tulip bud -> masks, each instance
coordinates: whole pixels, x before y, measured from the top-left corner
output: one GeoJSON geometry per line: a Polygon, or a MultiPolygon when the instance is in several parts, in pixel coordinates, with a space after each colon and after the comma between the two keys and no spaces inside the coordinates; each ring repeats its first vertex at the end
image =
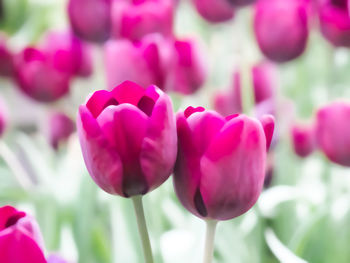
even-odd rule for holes
{"type": "Polygon", "coordinates": [[[174,42],[174,65],[172,66],[168,75],[166,86],[166,90],[175,91],[186,95],[188,94],[192,94],[198,90],[204,83],[207,77],[207,64],[204,55],[205,54],[202,50],[200,46],[195,41],[191,40],[178,40],[174,42]]]}
{"type": "Polygon", "coordinates": [[[104,90],[96,91],[88,100],[86,104],[80,106],[77,124],[82,151],[86,166],[93,180],[106,192],[126,197],[146,194],[159,186],[168,178],[172,171],[176,157],[177,147],[177,140],[175,118],[172,109],[172,104],[168,96],[155,86],[151,86],[145,89],[132,82],[124,82],[109,92],[104,90]]]}
{"type": "Polygon", "coordinates": [[[7,77],[12,77],[14,73],[14,60],[12,52],[7,47],[5,38],[0,38],[0,76],[7,77]]]}
{"type": "Polygon", "coordinates": [[[208,21],[213,23],[217,23],[224,22],[230,20],[234,17],[235,11],[234,13],[234,8],[229,4],[227,0],[193,0],[193,2],[198,12],[202,17],[208,21]]]}
{"type": "Polygon", "coordinates": [[[316,142],[314,125],[296,124],[294,124],[291,130],[292,138],[292,142],[295,153],[299,156],[304,158],[308,156],[315,150],[316,146],[316,142]]]}
{"type": "Polygon", "coordinates": [[[255,35],[259,46],[263,54],[270,60],[281,63],[289,61],[294,59],[301,55],[304,51],[307,43],[309,31],[308,28],[308,6],[305,0],[282,1],[278,0],[261,0],[256,4],[255,11],[254,25],[255,35]]]}
{"type": "Polygon", "coordinates": [[[241,7],[252,4],[253,3],[257,1],[255,0],[228,0],[228,2],[229,2],[236,7],[241,7]]]}
{"type": "Polygon", "coordinates": [[[335,46],[338,47],[342,46],[346,47],[350,47],[350,20],[347,0],[324,0],[322,4],[320,5],[319,10],[320,26],[323,36],[335,46]]]}
{"type": "Polygon", "coordinates": [[[92,74],[92,51],[90,47],[85,43],[80,40],[72,34],[67,32],[50,32],[46,37],[44,42],[43,49],[47,54],[49,59],[53,65],[53,67],[59,71],[75,76],[87,77],[92,74]]]}
{"type": "Polygon", "coordinates": [[[35,48],[26,48],[20,53],[16,59],[16,80],[19,87],[24,93],[33,99],[42,102],[52,102],[61,98],[69,92],[69,85],[70,77],[68,74],[59,71],[53,67],[45,53],[35,48]]]}
{"type": "Polygon", "coordinates": [[[266,62],[261,62],[253,67],[252,70],[253,85],[254,91],[255,103],[257,104],[266,100],[275,99],[277,89],[277,85],[278,81],[277,78],[278,74],[277,69],[272,63],[266,62]]]}
{"type": "Polygon", "coordinates": [[[42,244],[42,239],[39,228],[35,220],[23,212],[19,211],[12,207],[8,206],[0,207],[0,262],[5,263],[25,262],[28,263],[46,263],[41,246],[42,244]]]}
{"type": "Polygon", "coordinates": [[[100,43],[105,41],[109,38],[111,29],[111,0],[70,0],[68,6],[68,13],[72,29],[77,36],[87,41],[96,42],[100,43]]]}
{"type": "Polygon", "coordinates": [[[134,0],[130,1],[120,0],[118,1],[114,1],[112,7],[112,32],[113,36],[118,38],[120,37],[127,38],[134,41],[137,40],[141,40],[146,35],[152,33],[159,33],[165,36],[171,36],[172,33],[174,6],[173,0],[134,0]]]}
{"type": "MultiPolygon", "coordinates": [[[[243,115],[235,114],[225,118],[213,111],[206,111],[202,108],[189,107],[184,112],[180,112],[177,116],[177,126],[179,145],[178,154],[174,174],[174,184],[177,195],[184,207],[198,217],[217,220],[227,220],[239,216],[249,210],[258,199],[264,183],[267,138],[271,138],[273,130],[265,128],[265,135],[263,125],[257,120],[243,115]]],[[[273,117],[265,119],[273,122],[273,117]]],[[[265,126],[272,124],[265,121],[265,126]]]]}
{"type": "Polygon", "coordinates": [[[145,37],[141,42],[134,43],[128,40],[111,40],[106,43],[105,48],[105,60],[108,85],[109,89],[111,89],[123,82],[128,80],[137,83],[142,86],[147,86],[155,84],[163,90],[167,69],[171,63],[171,55],[170,44],[160,36],[156,34],[145,37]]]}
{"type": "Polygon", "coordinates": [[[56,151],[61,143],[67,141],[70,136],[74,131],[75,129],[75,125],[71,118],[69,118],[66,114],[59,112],[58,112],[51,114],[51,115],[48,122],[48,138],[51,145],[56,151]]]}
{"type": "Polygon", "coordinates": [[[320,108],[317,112],[316,136],[318,147],[322,150],[329,160],[335,163],[345,166],[350,166],[350,102],[337,101],[320,108]]]}

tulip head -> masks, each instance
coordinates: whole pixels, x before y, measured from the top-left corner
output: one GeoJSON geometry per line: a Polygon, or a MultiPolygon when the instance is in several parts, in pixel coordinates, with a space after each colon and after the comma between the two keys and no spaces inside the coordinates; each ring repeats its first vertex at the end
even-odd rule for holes
{"type": "Polygon", "coordinates": [[[255,8],[254,29],[256,38],[259,46],[263,54],[270,60],[281,63],[290,61],[301,55],[305,50],[309,34],[308,23],[308,6],[305,0],[284,1],[278,0],[262,0],[257,3],[255,8]]]}
{"type": "Polygon", "coordinates": [[[151,0],[147,1],[141,0],[134,0],[130,1],[121,0],[117,1],[114,1],[112,5],[112,33],[114,37],[121,38],[127,38],[133,41],[140,40],[149,33],[159,33],[165,36],[172,36],[172,31],[174,12],[174,5],[173,0],[151,0]]]}
{"type": "Polygon", "coordinates": [[[265,164],[268,140],[270,142],[273,131],[273,117],[265,117],[264,125],[257,120],[243,115],[235,114],[225,118],[221,115],[213,111],[207,111],[203,108],[188,107],[184,112],[177,113],[177,126],[179,145],[178,154],[174,174],[174,184],[177,195],[184,207],[198,217],[219,220],[227,220],[239,216],[249,210],[257,201],[263,186],[265,174],[265,164]]]}
{"type": "Polygon", "coordinates": [[[75,125],[71,118],[69,117],[65,114],[61,112],[55,112],[50,115],[48,122],[48,136],[49,142],[54,149],[57,150],[62,142],[64,142],[68,140],[70,136],[75,130],[75,125]]]}
{"type": "Polygon", "coordinates": [[[110,92],[102,90],[95,92],[88,100],[86,104],[80,106],[78,118],[78,132],[86,166],[93,180],[104,190],[109,193],[127,197],[144,194],[154,189],[163,183],[172,172],[176,157],[177,149],[177,142],[175,118],[172,108],[172,104],[168,96],[155,86],[151,86],[146,89],[132,82],[124,82],[110,92]]]}
{"type": "Polygon", "coordinates": [[[7,127],[8,119],[8,113],[7,108],[3,100],[3,99],[0,98],[0,138],[3,135],[7,127]]]}
{"type": "Polygon", "coordinates": [[[69,75],[54,68],[47,55],[40,50],[30,47],[23,50],[16,59],[16,80],[19,87],[24,93],[33,99],[42,102],[52,102],[61,98],[69,92],[69,85],[70,77],[69,75]]]}
{"type": "Polygon", "coordinates": [[[42,239],[39,228],[35,220],[21,211],[19,211],[10,206],[5,206],[0,208],[0,262],[5,263],[21,262],[32,263],[46,263],[42,250],[42,239]]]}
{"type": "Polygon", "coordinates": [[[350,20],[347,0],[324,0],[319,8],[319,12],[320,26],[323,36],[335,46],[338,47],[342,46],[345,47],[350,47],[350,20]]]}
{"type": "Polygon", "coordinates": [[[335,163],[345,166],[350,166],[350,102],[337,101],[325,106],[321,108],[317,111],[316,136],[318,147],[322,150],[329,160],[335,163]]]}
{"type": "Polygon", "coordinates": [[[295,153],[299,156],[303,158],[307,157],[308,156],[314,151],[316,147],[315,128],[313,124],[294,124],[291,129],[292,143],[295,153]]]}
{"type": "Polygon", "coordinates": [[[202,17],[208,21],[213,23],[217,23],[224,22],[230,20],[234,17],[235,12],[233,7],[229,4],[227,0],[193,0],[193,2],[198,12],[202,17]]]}
{"type": "Polygon", "coordinates": [[[110,35],[111,27],[111,0],[69,0],[68,9],[68,14],[71,26],[74,33],[79,37],[87,41],[102,43],[108,39],[110,35]]]}
{"type": "Polygon", "coordinates": [[[257,104],[266,100],[275,99],[277,88],[277,82],[278,84],[277,75],[278,75],[276,66],[271,63],[267,62],[261,62],[253,67],[252,70],[253,85],[254,91],[255,103],[257,104]]]}

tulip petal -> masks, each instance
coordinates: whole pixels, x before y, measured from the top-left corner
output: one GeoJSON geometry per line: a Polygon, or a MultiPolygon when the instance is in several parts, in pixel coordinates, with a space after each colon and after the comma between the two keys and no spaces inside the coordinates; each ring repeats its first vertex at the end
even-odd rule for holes
{"type": "Polygon", "coordinates": [[[113,96],[120,104],[125,103],[129,103],[135,105],[137,105],[139,101],[145,93],[145,89],[139,85],[133,82],[129,81],[125,81],[119,85],[112,90],[111,92],[113,96]]]}
{"type": "Polygon", "coordinates": [[[86,106],[90,111],[94,117],[95,118],[97,118],[104,109],[110,105],[118,105],[118,104],[117,100],[113,97],[111,93],[105,90],[100,90],[93,93],[93,94],[88,101],[87,100],[86,106]]]}
{"type": "Polygon", "coordinates": [[[273,116],[271,115],[264,115],[260,120],[263,127],[266,138],[266,150],[268,151],[270,147],[272,139],[274,133],[275,121],[273,116]]]}

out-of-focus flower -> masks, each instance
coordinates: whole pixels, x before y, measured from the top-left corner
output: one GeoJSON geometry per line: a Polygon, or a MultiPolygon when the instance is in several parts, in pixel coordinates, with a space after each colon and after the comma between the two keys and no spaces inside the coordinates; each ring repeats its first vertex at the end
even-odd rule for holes
{"type": "Polygon", "coordinates": [[[168,68],[171,68],[172,61],[171,60],[172,53],[170,44],[158,34],[147,35],[141,42],[132,42],[128,40],[111,40],[106,43],[105,48],[105,59],[108,88],[111,89],[123,82],[128,80],[137,83],[142,86],[148,86],[154,84],[163,89],[168,68]]]}
{"type": "Polygon", "coordinates": [[[317,111],[316,130],[317,142],[318,146],[331,161],[338,164],[345,166],[350,166],[350,102],[337,101],[329,104],[321,108],[317,111]]]}
{"type": "Polygon", "coordinates": [[[320,26],[323,36],[328,40],[335,46],[339,46],[350,47],[350,19],[347,0],[322,0],[324,1],[320,4],[319,11],[320,26]]]}
{"type": "Polygon", "coordinates": [[[87,77],[91,75],[93,70],[92,61],[92,51],[88,44],[84,43],[76,37],[76,36],[69,32],[50,32],[46,37],[43,46],[43,50],[48,54],[48,58],[56,69],[59,71],[76,76],[87,77]]]}
{"type": "Polygon", "coordinates": [[[0,76],[8,77],[12,77],[14,73],[14,56],[10,50],[9,49],[6,43],[6,39],[4,37],[0,37],[0,76]]]}
{"type": "Polygon", "coordinates": [[[229,2],[233,5],[237,7],[240,7],[248,5],[253,3],[257,1],[255,0],[226,0],[229,2]]]}
{"type": "Polygon", "coordinates": [[[75,125],[72,119],[65,114],[61,112],[56,112],[52,114],[51,114],[48,121],[48,138],[50,143],[53,148],[57,150],[60,144],[61,143],[66,141],[74,131],[75,129],[75,125]]]}
{"type": "Polygon", "coordinates": [[[197,91],[204,83],[207,77],[207,72],[208,70],[206,60],[204,53],[198,43],[193,40],[176,40],[173,45],[174,45],[174,63],[169,72],[167,77],[166,88],[164,89],[178,92],[184,94],[191,94],[197,91]]]}
{"type": "Polygon", "coordinates": [[[68,13],[70,22],[72,29],[77,36],[85,40],[100,43],[106,41],[110,37],[111,31],[111,0],[70,0],[68,6],[68,13]]]}
{"type": "Polygon", "coordinates": [[[19,211],[10,206],[5,206],[0,208],[0,262],[5,263],[15,263],[19,262],[34,263],[46,263],[44,255],[42,251],[42,239],[39,228],[35,220],[21,211],[19,211]]]}
{"type": "Polygon", "coordinates": [[[196,108],[190,107],[183,112],[177,114],[177,127],[179,143],[178,155],[174,175],[174,181],[176,193],[184,207],[198,217],[219,220],[227,220],[239,216],[249,210],[257,201],[263,186],[265,174],[265,163],[268,145],[272,137],[274,121],[272,116],[267,115],[263,119],[264,127],[258,120],[237,114],[229,116],[225,118],[213,111],[206,111],[201,107],[196,108]]]}
{"type": "Polygon", "coordinates": [[[296,123],[292,126],[291,130],[292,144],[295,152],[298,156],[303,157],[303,158],[308,156],[314,151],[316,147],[316,143],[315,128],[313,124],[299,124],[296,123]]]}
{"type": "Polygon", "coordinates": [[[309,9],[308,2],[304,0],[283,1],[279,0],[261,0],[256,3],[255,12],[254,25],[255,35],[259,46],[263,54],[270,60],[281,63],[295,59],[303,53],[306,47],[309,33],[308,24],[308,13],[309,9]]]}
{"type": "Polygon", "coordinates": [[[70,75],[60,71],[53,67],[45,53],[37,49],[29,47],[24,49],[16,58],[15,69],[16,80],[19,87],[25,94],[34,99],[41,102],[52,102],[61,98],[69,92],[69,87],[70,75]]]}
{"type": "Polygon", "coordinates": [[[174,6],[173,0],[115,0],[112,5],[112,33],[114,37],[121,38],[119,37],[127,38],[134,41],[137,40],[141,40],[146,35],[152,33],[159,33],[165,36],[171,36],[172,33],[174,6]]]}
{"type": "Polygon", "coordinates": [[[6,129],[8,120],[8,114],[7,107],[6,107],[4,102],[2,98],[0,98],[0,138],[3,135],[6,129]]]}
{"type": "Polygon", "coordinates": [[[239,71],[235,71],[233,75],[233,80],[231,85],[231,89],[227,92],[222,92],[217,94],[214,98],[214,109],[219,113],[224,116],[227,116],[232,114],[241,113],[242,109],[241,88],[240,75],[239,71]]]}
{"type": "Polygon", "coordinates": [[[275,65],[271,63],[264,61],[252,67],[252,73],[254,93],[255,103],[257,104],[266,100],[273,99],[275,98],[277,89],[278,81],[277,77],[278,75],[277,69],[275,65]]]}
{"type": "Polygon", "coordinates": [[[177,140],[175,119],[170,98],[155,86],[151,86],[146,89],[132,82],[124,82],[110,92],[103,90],[95,92],[88,100],[86,104],[80,106],[77,124],[79,137],[86,166],[93,180],[106,192],[126,197],[145,194],[162,184],[172,172],[176,157],[177,149],[177,140]]]}
{"type": "Polygon", "coordinates": [[[226,0],[193,0],[193,2],[199,14],[205,19],[210,22],[215,23],[224,22],[229,20],[233,18],[235,13],[233,6],[229,4],[230,3],[226,0]]]}

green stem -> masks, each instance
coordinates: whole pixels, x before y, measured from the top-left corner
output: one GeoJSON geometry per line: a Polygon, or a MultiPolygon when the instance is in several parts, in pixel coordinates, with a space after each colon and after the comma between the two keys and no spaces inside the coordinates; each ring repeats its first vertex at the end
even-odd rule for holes
{"type": "Polygon", "coordinates": [[[214,242],[216,229],[217,223],[219,221],[211,220],[207,220],[206,223],[206,237],[204,255],[204,263],[211,263],[213,258],[214,250],[214,242]]]}
{"type": "Polygon", "coordinates": [[[142,197],[143,196],[139,195],[131,198],[133,202],[136,217],[140,236],[142,244],[145,261],[145,263],[152,263],[154,262],[152,252],[149,236],[146,224],[143,206],[142,201],[142,197]]]}

